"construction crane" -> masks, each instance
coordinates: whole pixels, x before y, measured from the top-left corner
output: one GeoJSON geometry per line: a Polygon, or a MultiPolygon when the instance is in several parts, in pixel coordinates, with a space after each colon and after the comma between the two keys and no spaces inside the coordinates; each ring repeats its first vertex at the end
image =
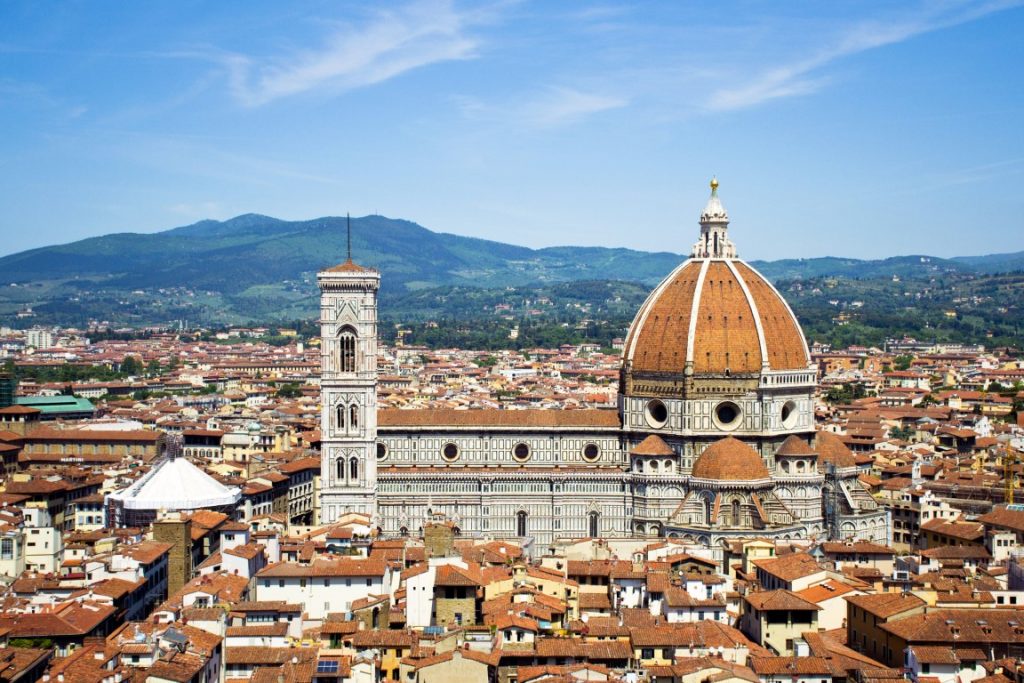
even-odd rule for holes
{"type": "Polygon", "coordinates": [[[1003,458],[1004,494],[1004,501],[1007,506],[1014,504],[1015,481],[1014,480],[1014,467],[1017,463],[1019,458],[1019,453],[1008,443],[1003,458]]]}

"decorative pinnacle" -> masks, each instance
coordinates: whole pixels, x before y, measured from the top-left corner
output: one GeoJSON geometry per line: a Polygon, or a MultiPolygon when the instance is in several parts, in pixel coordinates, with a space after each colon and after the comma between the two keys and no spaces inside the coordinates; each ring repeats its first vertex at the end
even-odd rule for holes
{"type": "Polygon", "coordinates": [[[719,183],[716,176],[713,176],[710,182],[710,187],[712,191],[712,194],[716,194],[719,183]]]}

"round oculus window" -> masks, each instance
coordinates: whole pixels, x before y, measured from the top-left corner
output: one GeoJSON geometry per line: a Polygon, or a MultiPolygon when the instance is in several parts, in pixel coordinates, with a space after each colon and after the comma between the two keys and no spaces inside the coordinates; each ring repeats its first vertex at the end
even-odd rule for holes
{"type": "Polygon", "coordinates": [[[741,410],[738,405],[730,401],[725,401],[718,404],[714,410],[714,421],[719,428],[727,430],[735,429],[740,424],[741,410]]]}
{"type": "Polygon", "coordinates": [[[798,418],[797,407],[795,401],[790,400],[783,405],[780,412],[781,421],[784,428],[789,429],[795,426],[798,418]]]}
{"type": "Polygon", "coordinates": [[[454,443],[448,442],[442,448],[441,455],[444,460],[448,462],[453,462],[457,460],[459,456],[459,447],[454,443]]]}
{"type": "Polygon", "coordinates": [[[659,428],[665,426],[668,420],[668,410],[665,404],[661,400],[655,399],[647,403],[645,411],[645,416],[648,423],[651,427],[659,428]]]}
{"type": "Polygon", "coordinates": [[[386,459],[388,454],[388,450],[386,445],[382,443],[376,443],[376,457],[378,461],[386,459]]]}
{"type": "Polygon", "coordinates": [[[529,460],[531,453],[529,445],[520,441],[513,447],[512,454],[513,458],[518,462],[525,462],[529,460]]]}
{"type": "Polygon", "coordinates": [[[595,443],[587,443],[582,450],[582,456],[584,461],[592,463],[597,461],[600,456],[600,449],[595,443]]]}

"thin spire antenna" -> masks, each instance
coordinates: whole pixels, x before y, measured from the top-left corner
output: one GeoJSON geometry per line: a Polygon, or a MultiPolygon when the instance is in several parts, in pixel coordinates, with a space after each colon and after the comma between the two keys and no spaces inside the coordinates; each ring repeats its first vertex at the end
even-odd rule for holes
{"type": "Polygon", "coordinates": [[[352,249],[351,228],[350,215],[349,213],[346,214],[347,232],[347,255],[348,261],[352,261],[352,249]]]}

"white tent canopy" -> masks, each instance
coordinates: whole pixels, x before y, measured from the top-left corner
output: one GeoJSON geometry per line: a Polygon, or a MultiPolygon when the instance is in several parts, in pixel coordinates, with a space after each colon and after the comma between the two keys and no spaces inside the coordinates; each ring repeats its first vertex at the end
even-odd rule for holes
{"type": "Polygon", "coordinates": [[[235,505],[240,500],[240,488],[223,485],[184,458],[179,457],[165,460],[147,474],[127,488],[109,496],[113,500],[120,502],[125,509],[142,510],[190,510],[235,505]]]}

